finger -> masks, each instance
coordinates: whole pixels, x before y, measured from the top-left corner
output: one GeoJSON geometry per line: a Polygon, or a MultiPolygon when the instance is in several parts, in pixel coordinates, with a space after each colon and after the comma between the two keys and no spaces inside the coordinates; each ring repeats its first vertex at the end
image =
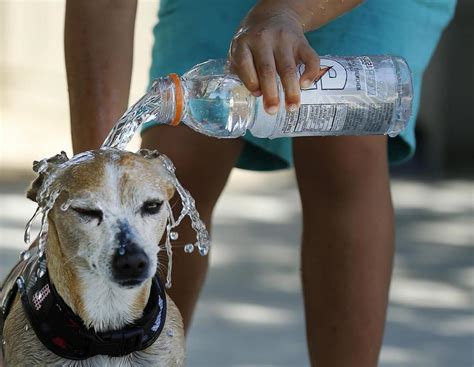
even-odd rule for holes
{"type": "Polygon", "coordinates": [[[271,114],[275,114],[278,112],[279,100],[278,91],[276,81],[276,69],[274,57],[272,49],[268,47],[255,47],[250,51],[252,51],[254,63],[259,80],[260,89],[263,95],[264,107],[267,113],[271,114]]]}
{"type": "Polygon", "coordinates": [[[290,112],[298,109],[300,102],[300,87],[297,75],[297,72],[294,54],[291,49],[278,48],[275,52],[275,59],[277,71],[280,77],[285,93],[285,99],[286,107],[290,112]]]}
{"type": "Polygon", "coordinates": [[[302,88],[307,88],[319,77],[320,71],[320,60],[319,56],[314,49],[307,44],[303,44],[298,50],[298,55],[301,62],[305,64],[305,70],[300,78],[300,84],[302,88]]]}
{"type": "Polygon", "coordinates": [[[229,56],[231,63],[232,68],[239,77],[246,87],[253,95],[257,97],[261,95],[259,82],[256,70],[254,64],[252,54],[250,50],[246,44],[240,44],[236,46],[231,48],[231,52],[229,56]]]}

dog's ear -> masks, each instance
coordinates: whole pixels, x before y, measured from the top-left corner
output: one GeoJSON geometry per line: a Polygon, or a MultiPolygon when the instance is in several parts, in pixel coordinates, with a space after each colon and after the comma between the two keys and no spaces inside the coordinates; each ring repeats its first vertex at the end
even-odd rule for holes
{"type": "Polygon", "coordinates": [[[61,153],[54,156],[50,158],[39,161],[33,161],[33,171],[38,173],[38,177],[34,180],[30,188],[27,190],[26,197],[32,201],[37,202],[37,195],[43,183],[45,178],[56,166],[65,162],[69,160],[66,153],[63,150],[61,153]]]}
{"type": "MultiPolygon", "coordinates": [[[[141,149],[136,153],[147,159],[153,160],[151,159],[161,158],[160,163],[162,166],[171,165],[173,173],[174,171],[174,167],[171,161],[167,157],[156,150],[142,149],[141,149]],[[164,162],[168,162],[167,164],[164,162]]],[[[167,188],[166,192],[168,199],[172,198],[175,192],[175,189],[172,183],[167,188]]],[[[169,171],[170,171],[169,168],[164,167],[169,171]]]]}
{"type": "Polygon", "coordinates": [[[39,174],[39,175],[32,183],[29,189],[27,190],[26,195],[27,198],[35,202],[37,202],[37,194],[43,182],[44,178],[44,174],[39,174]]]}

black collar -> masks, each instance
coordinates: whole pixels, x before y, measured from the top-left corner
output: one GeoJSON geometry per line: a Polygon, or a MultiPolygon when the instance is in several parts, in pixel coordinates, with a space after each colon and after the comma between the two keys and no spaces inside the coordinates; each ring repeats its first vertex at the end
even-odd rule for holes
{"type": "Polygon", "coordinates": [[[47,272],[41,277],[37,276],[39,270],[42,266],[36,255],[31,257],[24,267],[22,273],[17,279],[17,284],[24,310],[32,327],[40,341],[52,352],[67,359],[80,360],[86,359],[97,355],[122,356],[147,348],[154,343],[162,331],[166,317],[166,297],[163,285],[157,275],[153,278],[149,300],[144,310],[143,317],[137,320],[132,325],[128,325],[122,329],[105,332],[96,332],[91,329],[86,328],[81,319],[69,308],[58,294],[50,280],[47,272]]]}

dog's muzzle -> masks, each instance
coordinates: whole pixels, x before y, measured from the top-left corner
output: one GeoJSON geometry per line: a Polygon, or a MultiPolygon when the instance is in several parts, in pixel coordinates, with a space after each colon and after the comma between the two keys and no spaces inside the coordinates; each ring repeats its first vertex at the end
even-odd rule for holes
{"type": "Polygon", "coordinates": [[[150,262],[146,253],[136,244],[132,242],[116,250],[112,258],[112,263],[113,277],[120,285],[130,287],[138,285],[148,278],[150,262]]]}

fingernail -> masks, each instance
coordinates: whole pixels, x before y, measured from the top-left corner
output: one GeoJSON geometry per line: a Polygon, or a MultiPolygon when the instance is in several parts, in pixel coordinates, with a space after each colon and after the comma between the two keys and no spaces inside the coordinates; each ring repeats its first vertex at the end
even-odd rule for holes
{"type": "Polygon", "coordinates": [[[287,110],[290,112],[296,112],[298,109],[298,105],[296,104],[291,104],[287,106],[287,110]]]}
{"type": "Polygon", "coordinates": [[[278,107],[276,106],[270,106],[266,108],[267,113],[268,113],[272,115],[276,114],[278,111],[278,107]]]}
{"type": "Polygon", "coordinates": [[[256,92],[251,92],[253,96],[258,97],[260,97],[262,95],[261,91],[254,91],[256,92]]]}
{"type": "Polygon", "coordinates": [[[317,75],[316,80],[318,80],[322,78],[332,67],[332,66],[328,67],[327,67],[320,69],[318,76],[317,75]]]}
{"type": "Polygon", "coordinates": [[[308,88],[312,85],[312,81],[310,80],[304,80],[301,82],[301,86],[304,88],[308,88]]]}

